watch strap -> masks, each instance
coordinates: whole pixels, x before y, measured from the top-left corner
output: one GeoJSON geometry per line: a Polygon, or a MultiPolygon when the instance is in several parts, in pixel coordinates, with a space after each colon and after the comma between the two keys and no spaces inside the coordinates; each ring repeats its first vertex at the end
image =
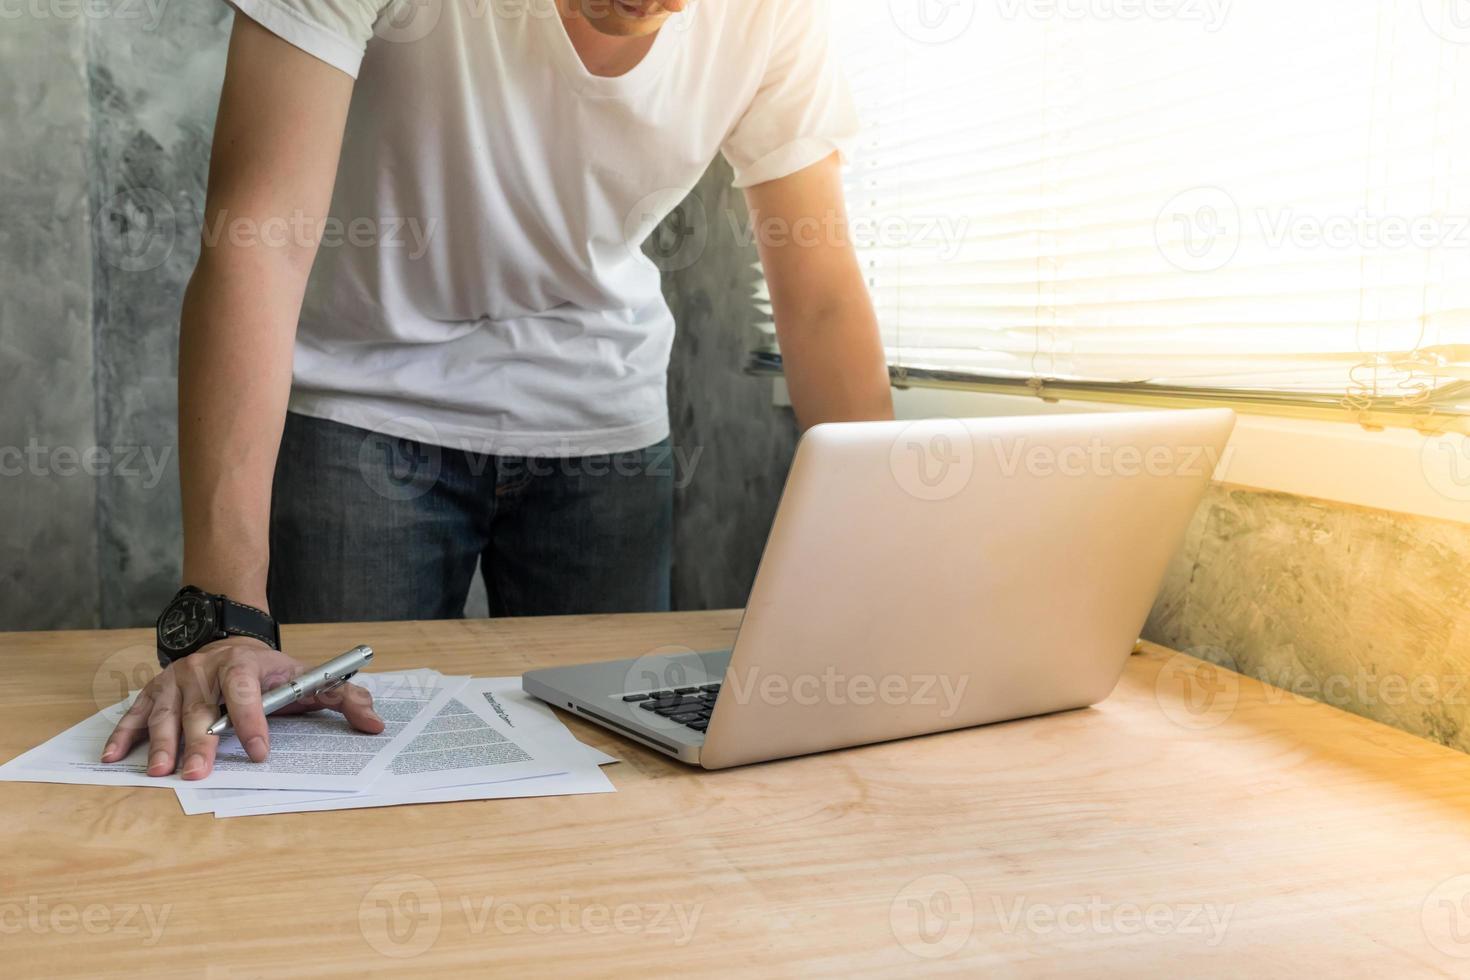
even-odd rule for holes
{"type": "Polygon", "coordinates": [[[262,610],[235,601],[223,596],[217,596],[219,615],[219,629],[223,634],[249,637],[263,641],[277,651],[281,650],[279,627],[275,620],[262,610]]]}

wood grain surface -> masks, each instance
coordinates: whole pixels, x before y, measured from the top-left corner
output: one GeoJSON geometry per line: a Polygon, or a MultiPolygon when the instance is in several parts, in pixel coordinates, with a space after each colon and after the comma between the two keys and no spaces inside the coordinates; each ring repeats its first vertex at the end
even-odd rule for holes
{"type": "MultiPolygon", "coordinates": [[[[469,974],[483,976],[794,975],[1147,976],[1470,976],[1470,757],[1158,648],[1146,647],[1107,702],[1083,711],[711,774],[685,767],[563,715],[578,737],[625,760],[608,770],[619,793],[219,820],[183,816],[171,791],[0,783],[0,974],[43,977],[133,975],[204,977],[469,974]]],[[[513,675],[532,667],[638,655],[663,646],[713,648],[730,644],[739,614],[726,613],[287,628],[288,649],[310,662],[362,641],[375,646],[379,671],[421,666],[481,676],[513,675]]],[[[114,701],[153,672],[150,634],[130,631],[0,634],[0,759],[9,759],[114,701]]]]}

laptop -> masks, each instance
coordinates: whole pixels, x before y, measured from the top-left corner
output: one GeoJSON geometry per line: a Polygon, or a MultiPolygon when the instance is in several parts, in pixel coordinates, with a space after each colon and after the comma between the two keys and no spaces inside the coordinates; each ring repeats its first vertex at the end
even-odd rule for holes
{"type": "Polygon", "coordinates": [[[818,425],[801,439],[732,649],[656,648],[636,658],[530,671],[521,678],[525,692],[685,763],[717,769],[1084,708],[1105,699],[1114,689],[1204,493],[1222,461],[1236,420],[1232,410],[1200,410],[818,425]]]}

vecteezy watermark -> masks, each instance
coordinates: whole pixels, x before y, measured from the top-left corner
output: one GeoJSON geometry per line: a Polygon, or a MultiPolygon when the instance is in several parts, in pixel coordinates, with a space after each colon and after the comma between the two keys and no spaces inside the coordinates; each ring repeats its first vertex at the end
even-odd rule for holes
{"type": "Polygon", "coordinates": [[[775,216],[757,214],[744,218],[732,209],[725,212],[733,238],[742,247],[758,246],[804,248],[853,246],[860,251],[878,249],[934,252],[940,262],[955,261],[963,246],[970,227],[969,216],[940,213],[849,217],[841,212],[830,211],[793,220],[775,216]]]}
{"type": "Polygon", "coordinates": [[[1359,209],[1342,213],[1305,212],[1292,207],[1260,208],[1244,213],[1232,195],[1218,187],[1196,187],[1177,194],[1163,207],[1156,218],[1155,237],[1159,251],[1170,264],[1186,272],[1214,272],[1232,263],[1249,231],[1252,239],[1268,250],[1341,250],[1370,255],[1410,250],[1447,249],[1470,250],[1470,214],[1398,214],[1359,209]]]}
{"type": "Polygon", "coordinates": [[[421,219],[409,216],[358,217],[344,218],[338,216],[312,217],[298,211],[291,214],[260,219],[246,216],[230,215],[226,209],[205,219],[201,232],[203,246],[214,248],[223,243],[239,248],[315,248],[334,249],[346,247],[403,250],[409,260],[417,261],[427,253],[440,225],[439,218],[421,219]]]}
{"type": "Polygon", "coordinates": [[[411,262],[421,260],[430,250],[440,227],[440,219],[409,216],[311,216],[301,211],[263,218],[231,214],[227,209],[204,217],[190,200],[176,203],[157,189],[134,186],[112,196],[102,203],[97,215],[97,235],[100,250],[108,265],[125,272],[147,272],[162,267],[174,254],[176,246],[197,228],[199,242],[207,249],[227,245],[235,248],[310,249],[370,248],[402,251],[411,262]]]}
{"type": "MultiPolygon", "coordinates": [[[[376,38],[392,43],[413,43],[427,38],[438,27],[448,0],[397,0],[387,6],[375,29],[376,38]]],[[[473,21],[495,18],[505,20],[536,20],[562,17],[558,0],[459,0],[455,3],[457,17],[462,20],[473,21]]],[[[622,16],[612,0],[578,0],[573,8],[577,15],[591,21],[622,16]]],[[[695,20],[691,12],[700,0],[691,0],[683,12],[672,12],[662,25],[661,30],[682,32],[690,30],[695,20]]]]}
{"type": "Polygon", "coordinates": [[[123,445],[109,447],[60,445],[51,446],[32,436],[25,446],[0,446],[0,477],[18,477],[25,476],[70,478],[82,476],[93,478],[108,477],[127,480],[140,480],[143,489],[152,490],[160,484],[169,466],[174,450],[170,445],[162,447],[123,445]]]}
{"type": "Polygon", "coordinates": [[[1176,195],[1167,202],[1156,218],[1155,239],[1159,251],[1168,262],[1183,271],[1199,273],[1218,271],[1230,263],[1237,253],[1241,242],[1241,215],[1238,205],[1229,193],[1219,187],[1200,187],[1187,190],[1176,195]]]}
{"type": "Polygon", "coordinates": [[[918,673],[892,673],[880,675],[844,672],[831,664],[818,673],[794,672],[764,669],[754,665],[739,671],[733,667],[726,673],[719,697],[743,704],[757,703],[776,706],[794,705],[803,706],[914,707],[936,708],[938,718],[952,718],[958,713],[971,679],[969,675],[918,673]]]}
{"type": "Polygon", "coordinates": [[[666,441],[642,449],[595,453],[561,439],[522,447],[492,439],[461,435],[443,436],[431,422],[415,416],[401,416],[382,422],[363,435],[358,447],[358,470],[371,489],[382,497],[399,502],[417,499],[437,487],[449,452],[455,454],[464,473],[471,478],[493,477],[504,484],[557,476],[570,479],[643,478],[669,482],[674,490],[686,489],[693,481],[704,452],[703,446],[690,449],[666,441]]]}
{"type": "Polygon", "coordinates": [[[919,500],[938,501],[952,499],[968,486],[974,474],[976,458],[974,437],[965,423],[959,420],[943,418],[917,421],[909,424],[898,434],[890,448],[889,468],[894,480],[906,492],[919,500]]]}
{"type": "Polygon", "coordinates": [[[625,217],[623,228],[625,246],[631,254],[640,252],[648,257],[661,272],[677,272],[690,268],[702,258],[710,241],[710,223],[702,200],[688,188],[662,188],[647,194],[637,202],[625,217]]]}
{"type": "Polygon", "coordinates": [[[1326,214],[1300,213],[1290,207],[1272,211],[1264,208],[1255,210],[1254,216],[1264,242],[1269,247],[1321,248],[1375,252],[1444,247],[1470,250],[1470,215],[1405,215],[1376,213],[1364,208],[1347,214],[1326,214]]]}
{"type": "Polygon", "coordinates": [[[1470,503],[1470,438],[1460,433],[1446,433],[1425,438],[1421,452],[1421,465],[1426,481],[1438,493],[1449,500],[1462,503],[1470,503]]]}
{"type": "Polygon", "coordinates": [[[405,502],[417,499],[430,492],[438,483],[443,465],[442,440],[435,426],[425,420],[412,416],[401,416],[381,423],[363,435],[358,450],[358,469],[364,480],[373,491],[387,500],[405,502]]]}
{"type": "Polygon", "coordinates": [[[152,642],[128,646],[115,651],[102,661],[94,672],[92,687],[94,702],[99,709],[109,708],[126,698],[134,691],[143,689],[158,673],[156,646],[152,642]]]}
{"type": "Polygon", "coordinates": [[[530,934],[536,936],[577,935],[615,935],[649,937],[673,948],[684,948],[694,939],[704,904],[637,902],[611,904],[584,901],[565,895],[546,901],[512,901],[488,895],[462,894],[446,902],[434,882],[419,875],[396,875],[372,884],[360,902],[358,917],[361,934],[372,948],[388,958],[403,959],[418,957],[433,947],[450,917],[459,917],[470,936],[530,934]]]}
{"type": "Polygon", "coordinates": [[[1425,936],[1435,949],[1447,956],[1458,959],[1470,959],[1470,874],[1460,874],[1441,881],[1426,897],[1421,907],[1421,926],[1425,936]]]}
{"type": "Polygon", "coordinates": [[[1155,680],[1155,699],[1165,717],[1182,729],[1199,732],[1213,729],[1223,724],[1233,715],[1240,698],[1240,678],[1233,668],[1234,660],[1227,652],[1218,648],[1195,648],[1188,654],[1175,654],[1162,667],[1155,680]]]}
{"type": "Polygon", "coordinates": [[[1235,904],[1112,901],[1095,895],[1074,901],[1056,902],[1030,901],[1023,895],[1006,900],[994,896],[991,901],[1001,931],[1007,934],[1025,933],[1036,936],[1062,935],[1067,936],[1175,936],[1198,937],[1206,947],[1213,948],[1222,944],[1236,908],[1235,904]]]}
{"type": "Polygon", "coordinates": [[[139,939],[144,947],[154,947],[161,940],[174,907],[172,903],[160,905],[146,903],[128,904],[52,902],[33,895],[22,901],[0,901],[0,936],[11,936],[23,934],[69,936],[85,935],[122,937],[139,939]]]}
{"type": "Polygon", "coordinates": [[[1036,20],[1110,22],[1171,21],[1200,24],[1206,33],[1216,33],[1225,25],[1234,0],[996,0],[1001,16],[1009,21],[1024,18],[1036,20]]]}
{"type": "Polygon", "coordinates": [[[917,42],[925,44],[943,44],[956,40],[968,32],[975,22],[978,9],[978,0],[888,0],[890,16],[902,34],[917,42]]]}
{"type": "Polygon", "coordinates": [[[937,960],[956,954],[969,943],[976,926],[975,904],[970,888],[960,879],[948,873],[923,876],[908,883],[896,894],[890,904],[890,927],[895,938],[906,951],[922,959],[937,960]]]}
{"type": "Polygon", "coordinates": [[[1470,0],[1419,0],[1425,22],[1434,33],[1445,40],[1455,44],[1470,44],[1470,0]]]}
{"type": "Polygon", "coordinates": [[[143,29],[148,32],[157,31],[170,0],[0,0],[0,21],[28,19],[32,20],[143,21],[143,29]]]}
{"type": "Polygon", "coordinates": [[[1025,437],[991,437],[991,442],[1000,474],[1008,479],[1024,474],[1036,478],[1068,477],[1127,478],[1149,477],[1198,479],[1211,477],[1227,466],[1233,450],[1227,447],[1224,451],[1213,445],[1157,445],[1111,444],[1099,438],[1060,446],[1036,443],[1025,437]]]}

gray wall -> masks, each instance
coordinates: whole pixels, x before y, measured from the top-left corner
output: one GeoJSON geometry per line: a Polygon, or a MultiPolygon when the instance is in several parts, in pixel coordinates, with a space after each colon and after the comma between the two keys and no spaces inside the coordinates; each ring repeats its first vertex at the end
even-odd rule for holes
{"type": "MultiPolygon", "coordinates": [[[[195,259],[210,139],[231,15],[221,2],[86,6],[80,15],[7,18],[0,39],[0,278],[0,576],[0,630],[144,625],[178,586],[180,554],[175,434],[176,322],[182,291],[195,259]]],[[[677,500],[675,599],[682,609],[743,604],[795,434],[789,412],[772,406],[770,382],[742,376],[739,365],[755,330],[750,261],[720,209],[740,206],[728,193],[729,174],[721,162],[700,186],[692,213],[707,218],[708,241],[699,260],[666,276],[667,295],[681,323],[669,384],[676,442],[698,465],[677,500]]]]}
{"type": "Polygon", "coordinates": [[[1448,522],[1235,487],[1215,487],[1199,511],[1145,631],[1148,638],[1277,685],[1301,697],[1322,701],[1470,753],[1470,524],[1448,522]]]}

